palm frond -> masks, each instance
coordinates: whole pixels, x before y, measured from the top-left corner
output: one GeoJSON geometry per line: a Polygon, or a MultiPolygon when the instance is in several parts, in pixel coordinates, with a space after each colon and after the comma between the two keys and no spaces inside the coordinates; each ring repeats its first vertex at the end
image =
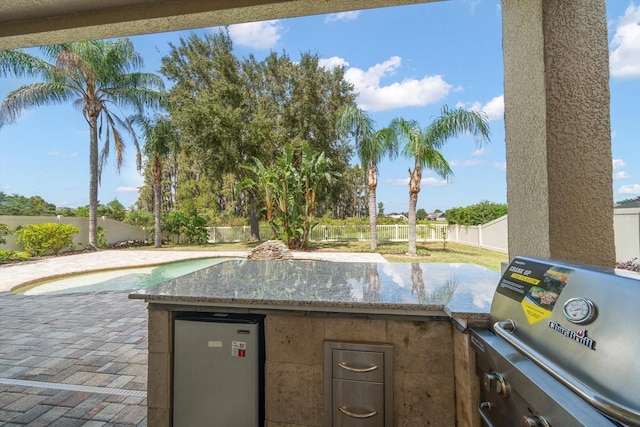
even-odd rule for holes
{"type": "Polygon", "coordinates": [[[42,59],[19,50],[2,50],[0,53],[0,75],[4,76],[13,75],[20,77],[28,77],[35,76],[45,79],[53,73],[55,68],[53,64],[49,63],[42,59]]]}
{"type": "Polygon", "coordinates": [[[27,107],[48,105],[60,103],[69,100],[73,97],[73,93],[67,86],[61,85],[56,82],[45,83],[36,83],[20,87],[10,92],[0,105],[0,127],[6,124],[15,122],[27,107]]]}

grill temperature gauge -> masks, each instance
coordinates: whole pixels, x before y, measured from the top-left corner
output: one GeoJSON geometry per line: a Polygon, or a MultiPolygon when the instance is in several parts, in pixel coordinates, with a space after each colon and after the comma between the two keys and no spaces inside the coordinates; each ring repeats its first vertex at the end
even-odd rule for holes
{"type": "Polygon", "coordinates": [[[596,308],[592,301],[582,297],[568,299],[563,306],[563,313],[570,322],[578,324],[587,324],[594,320],[596,313],[596,308]]]}

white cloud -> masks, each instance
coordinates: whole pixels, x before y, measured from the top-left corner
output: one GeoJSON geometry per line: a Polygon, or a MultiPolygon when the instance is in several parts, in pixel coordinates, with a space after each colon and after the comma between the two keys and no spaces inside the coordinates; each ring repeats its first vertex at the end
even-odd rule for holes
{"type": "Polygon", "coordinates": [[[470,160],[461,161],[453,160],[448,163],[452,166],[461,167],[467,167],[480,165],[482,162],[479,160],[475,159],[470,160]]]}
{"type": "Polygon", "coordinates": [[[120,193],[135,193],[139,192],[139,188],[137,187],[121,186],[116,188],[115,192],[120,193]]]}
{"type": "Polygon", "coordinates": [[[616,173],[613,175],[614,179],[626,179],[631,178],[631,174],[625,171],[620,171],[616,173]]]}
{"type": "Polygon", "coordinates": [[[353,84],[358,96],[358,104],[363,110],[374,111],[382,111],[411,106],[422,106],[439,101],[449,93],[451,86],[439,75],[426,76],[421,79],[411,78],[385,86],[381,86],[381,78],[395,74],[393,73],[400,67],[402,59],[397,55],[380,64],[376,64],[365,71],[358,68],[349,68],[345,73],[345,78],[353,84]]]}
{"type": "MultiPolygon", "coordinates": [[[[429,187],[442,186],[447,185],[448,181],[444,179],[440,179],[432,177],[421,178],[421,184],[429,187]]],[[[393,186],[409,186],[409,178],[404,179],[392,179],[385,181],[393,186]]]]}
{"type": "Polygon", "coordinates": [[[393,282],[404,288],[405,286],[405,282],[402,276],[397,270],[393,268],[391,263],[384,263],[383,266],[383,272],[392,279],[393,282]]]}
{"type": "Polygon", "coordinates": [[[505,171],[506,169],[506,162],[495,162],[493,165],[494,168],[505,171]]]}
{"type": "Polygon", "coordinates": [[[404,178],[406,179],[390,179],[385,181],[387,182],[393,186],[407,186],[409,183],[409,178],[404,178]]]}
{"type": "Polygon", "coordinates": [[[470,103],[459,102],[456,104],[456,108],[466,108],[473,111],[479,111],[485,113],[489,121],[500,120],[504,118],[504,95],[500,95],[493,98],[484,105],[477,101],[470,103]]]}
{"type": "Polygon", "coordinates": [[[640,77],[640,6],[636,6],[632,4],[626,9],[624,16],[619,19],[611,42],[610,63],[612,76],[617,77],[625,77],[629,78],[640,77]]]}
{"type": "Polygon", "coordinates": [[[11,189],[11,187],[7,185],[0,185],[0,191],[7,191],[11,189]]]}
{"type": "Polygon", "coordinates": [[[485,148],[477,148],[472,154],[472,156],[477,157],[482,156],[484,155],[486,151],[485,148]]]}
{"type": "Polygon", "coordinates": [[[348,21],[352,21],[356,19],[362,11],[350,11],[348,12],[343,12],[330,14],[325,18],[325,22],[348,21]]]}
{"type": "Polygon", "coordinates": [[[465,3],[467,3],[469,7],[469,13],[474,16],[476,7],[480,2],[480,0],[472,0],[470,1],[465,1],[465,3]]]}
{"type": "Polygon", "coordinates": [[[485,113],[488,117],[489,121],[500,120],[504,118],[504,96],[500,95],[492,99],[481,108],[481,111],[485,113]]]}
{"type": "Polygon", "coordinates": [[[621,159],[613,159],[613,168],[614,170],[625,166],[625,164],[623,160],[621,159]]]}
{"type": "Polygon", "coordinates": [[[77,157],[77,153],[74,152],[70,153],[63,153],[53,150],[55,151],[50,151],[48,154],[49,156],[65,158],[73,158],[77,157]]]}
{"type": "Polygon", "coordinates": [[[319,67],[322,67],[326,69],[332,69],[336,68],[340,66],[346,67],[350,64],[343,58],[334,56],[329,58],[323,59],[319,59],[318,63],[319,67]]]}
{"type": "Polygon", "coordinates": [[[229,26],[229,34],[234,43],[246,47],[265,50],[274,47],[281,37],[282,26],[280,25],[278,20],[265,21],[239,24],[229,26]]]}
{"type": "Polygon", "coordinates": [[[633,184],[631,185],[625,185],[619,188],[617,192],[620,194],[640,194],[640,184],[633,184]]]}
{"type": "Polygon", "coordinates": [[[432,177],[426,177],[428,178],[424,178],[421,180],[421,184],[432,187],[437,186],[443,186],[448,184],[448,181],[445,179],[440,179],[432,177]]]}

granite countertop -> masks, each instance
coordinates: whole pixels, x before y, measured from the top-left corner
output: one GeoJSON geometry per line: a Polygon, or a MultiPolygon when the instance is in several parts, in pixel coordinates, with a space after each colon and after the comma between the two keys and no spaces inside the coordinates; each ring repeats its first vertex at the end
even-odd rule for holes
{"type": "Polygon", "coordinates": [[[143,299],[149,303],[160,304],[187,304],[264,309],[361,313],[366,314],[397,314],[407,316],[447,316],[459,319],[488,319],[492,298],[499,279],[499,273],[473,264],[413,263],[361,263],[314,261],[266,261],[230,260],[130,294],[131,299],[143,299]]]}

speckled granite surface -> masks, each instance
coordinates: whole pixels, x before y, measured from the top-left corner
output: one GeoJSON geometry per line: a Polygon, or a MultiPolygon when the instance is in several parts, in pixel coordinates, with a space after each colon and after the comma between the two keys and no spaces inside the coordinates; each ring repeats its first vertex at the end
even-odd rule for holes
{"type": "Polygon", "coordinates": [[[358,263],[315,261],[263,261],[234,260],[221,263],[131,294],[131,299],[143,299],[150,303],[171,304],[187,304],[284,310],[336,311],[353,313],[414,315],[419,316],[447,316],[463,319],[483,319],[488,317],[492,298],[499,279],[498,273],[473,264],[407,263],[358,263]]]}

